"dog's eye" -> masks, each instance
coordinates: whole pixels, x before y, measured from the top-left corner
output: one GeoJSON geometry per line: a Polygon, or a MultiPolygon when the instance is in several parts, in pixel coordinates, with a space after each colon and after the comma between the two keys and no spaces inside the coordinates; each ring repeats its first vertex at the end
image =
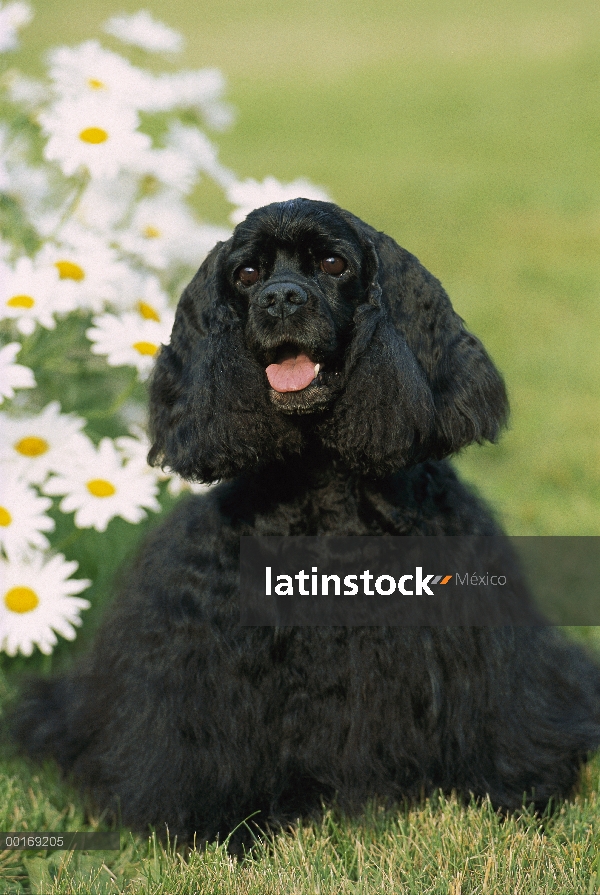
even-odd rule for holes
{"type": "Polygon", "coordinates": [[[236,276],[237,280],[245,286],[250,286],[256,283],[259,278],[259,271],[255,268],[250,266],[246,266],[239,269],[236,276]]]}
{"type": "Polygon", "coordinates": [[[333,276],[338,276],[342,274],[346,268],[346,262],[341,257],[332,255],[321,260],[320,265],[323,272],[333,276]]]}

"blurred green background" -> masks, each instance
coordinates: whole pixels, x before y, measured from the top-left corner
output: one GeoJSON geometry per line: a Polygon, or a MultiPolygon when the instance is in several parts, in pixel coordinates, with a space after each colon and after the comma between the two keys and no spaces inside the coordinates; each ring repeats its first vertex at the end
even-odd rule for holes
{"type": "MultiPolygon", "coordinates": [[[[111,14],[145,8],[186,35],[186,50],[166,67],[216,66],[228,77],[228,98],[238,109],[237,123],[225,134],[210,134],[221,149],[221,160],[240,176],[261,179],[270,174],[286,182],[303,175],[328,189],[333,199],[408,248],[442,281],[468,327],[480,336],[506,377],[512,404],[511,427],[497,447],[470,448],[456,461],[463,472],[497,508],[511,534],[600,534],[600,268],[598,261],[600,223],[600,5],[596,0],[500,0],[483,2],[375,0],[300,0],[294,4],[267,0],[174,0],[170,2],[39,0],[33,22],[22,34],[22,48],[10,60],[29,73],[41,73],[44,48],[101,36],[100,24],[111,14]]],[[[228,209],[217,189],[204,182],[196,193],[207,219],[225,223],[228,209]]],[[[105,36],[104,44],[119,50],[119,43],[105,36]]]]}

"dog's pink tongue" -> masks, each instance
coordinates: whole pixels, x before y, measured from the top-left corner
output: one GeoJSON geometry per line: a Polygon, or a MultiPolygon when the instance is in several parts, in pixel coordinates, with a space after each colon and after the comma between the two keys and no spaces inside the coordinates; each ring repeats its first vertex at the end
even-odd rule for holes
{"type": "Polygon", "coordinates": [[[285,359],[281,362],[271,364],[265,369],[271,387],[276,391],[281,393],[301,390],[307,387],[315,377],[315,364],[303,353],[285,359]]]}

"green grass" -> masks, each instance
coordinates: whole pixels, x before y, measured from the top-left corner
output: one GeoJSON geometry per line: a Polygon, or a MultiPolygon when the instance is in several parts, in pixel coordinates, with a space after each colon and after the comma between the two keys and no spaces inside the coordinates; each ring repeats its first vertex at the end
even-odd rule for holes
{"type": "MultiPolygon", "coordinates": [[[[600,782],[600,762],[596,762],[585,771],[576,800],[561,805],[554,813],[538,819],[526,810],[508,818],[500,818],[487,803],[462,806],[453,798],[435,797],[415,806],[386,811],[375,805],[368,806],[360,820],[350,820],[329,809],[321,821],[297,825],[292,831],[259,841],[246,857],[230,858],[224,844],[214,843],[196,852],[159,844],[153,836],[146,839],[123,834],[120,853],[10,852],[0,853],[0,892],[38,892],[47,895],[93,895],[101,893],[163,893],[237,895],[335,895],[365,893],[476,895],[537,895],[541,892],[585,895],[600,891],[600,834],[597,823],[600,782]]],[[[53,768],[34,771],[17,760],[6,769],[14,775],[0,784],[2,829],[14,828],[14,818],[28,818],[29,829],[76,830],[99,828],[97,817],[86,823],[77,795],[58,782],[53,768]]]]}
{"type": "MultiPolygon", "coordinates": [[[[223,162],[245,177],[291,179],[302,175],[327,188],[336,201],[399,240],[441,279],[469,327],[481,337],[505,375],[512,403],[511,427],[498,446],[468,449],[457,461],[460,470],[493,503],[511,534],[600,534],[600,482],[598,383],[600,376],[599,160],[600,8],[595,0],[501,0],[495,3],[389,0],[304,0],[297,4],[242,0],[224,4],[211,0],[150,0],[143,5],[187,34],[184,66],[218,66],[226,74],[239,119],[231,132],[216,136],[223,162]]],[[[600,891],[597,830],[600,763],[597,759],[583,777],[580,793],[542,825],[528,816],[501,821],[486,806],[461,808],[454,801],[434,800],[408,810],[385,813],[375,809],[359,824],[328,815],[323,822],[278,837],[270,848],[258,847],[247,861],[231,861],[218,845],[185,858],[142,839],[126,840],[121,855],[0,855],[0,891],[62,892],[342,893],[375,892],[504,893],[600,891]]],[[[100,819],[84,815],[78,795],[56,779],[53,768],[33,769],[17,758],[3,763],[2,830],[27,821],[29,828],[93,829],[100,819]]],[[[138,1],[43,0],[13,62],[30,72],[41,73],[40,55],[44,48],[98,36],[100,23],[111,13],[139,8],[138,1]]],[[[74,649],[84,648],[120,563],[133,553],[145,527],[112,522],[107,533],[105,562],[99,562],[83,534],[68,553],[94,581],[93,608],[74,649]]],[[[196,201],[208,219],[224,222],[229,209],[209,182],[196,190],[196,201]]],[[[2,659],[9,689],[24,667],[59,665],[70,658],[74,646],[66,644],[48,662],[2,659]]],[[[597,631],[576,632],[597,645],[597,631]]]]}

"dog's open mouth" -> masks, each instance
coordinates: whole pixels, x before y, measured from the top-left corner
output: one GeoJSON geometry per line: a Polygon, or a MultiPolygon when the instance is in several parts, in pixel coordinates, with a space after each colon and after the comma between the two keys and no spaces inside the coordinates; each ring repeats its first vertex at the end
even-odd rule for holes
{"type": "Polygon", "coordinates": [[[321,365],[310,358],[307,354],[290,345],[282,347],[278,350],[275,361],[267,366],[266,373],[271,388],[278,393],[298,392],[308,387],[318,376],[321,365]]]}
{"type": "Polygon", "coordinates": [[[331,400],[334,392],[332,385],[337,378],[336,374],[328,376],[323,371],[324,361],[317,361],[308,353],[306,348],[288,342],[277,347],[271,355],[267,356],[265,373],[270,387],[269,394],[271,402],[283,413],[300,414],[312,413],[324,408],[331,400]]]}

